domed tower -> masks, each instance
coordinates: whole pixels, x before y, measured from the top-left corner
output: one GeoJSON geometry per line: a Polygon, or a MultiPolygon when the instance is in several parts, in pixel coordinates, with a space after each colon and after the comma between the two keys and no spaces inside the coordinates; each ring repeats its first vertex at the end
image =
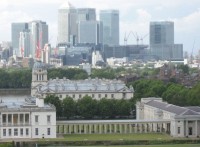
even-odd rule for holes
{"type": "Polygon", "coordinates": [[[34,64],[32,71],[32,79],[31,90],[31,94],[33,97],[36,93],[38,86],[41,86],[46,84],[47,82],[47,71],[45,65],[40,61],[36,61],[34,64]]]}

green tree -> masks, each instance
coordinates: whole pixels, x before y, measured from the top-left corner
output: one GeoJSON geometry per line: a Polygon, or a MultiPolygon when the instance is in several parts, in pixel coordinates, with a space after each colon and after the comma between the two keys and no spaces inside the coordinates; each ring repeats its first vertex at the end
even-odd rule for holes
{"type": "Polygon", "coordinates": [[[63,105],[63,116],[67,117],[68,118],[75,116],[76,112],[77,107],[76,109],[76,103],[73,98],[69,97],[65,97],[67,98],[63,99],[62,103],[63,105]]]}
{"type": "Polygon", "coordinates": [[[57,117],[61,117],[63,112],[63,109],[61,100],[59,99],[60,98],[54,95],[50,95],[46,97],[44,102],[47,103],[53,104],[56,108],[56,113],[57,117]]]}
{"type": "Polygon", "coordinates": [[[83,98],[78,100],[77,103],[77,110],[79,115],[87,119],[91,119],[92,118],[96,115],[97,111],[97,102],[96,100],[91,98],[92,97],[86,96],[84,97],[83,98]]]}

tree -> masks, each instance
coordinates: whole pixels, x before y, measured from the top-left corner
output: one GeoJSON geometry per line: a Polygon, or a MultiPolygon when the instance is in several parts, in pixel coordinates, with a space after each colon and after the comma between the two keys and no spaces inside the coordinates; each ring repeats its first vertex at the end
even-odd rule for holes
{"type": "Polygon", "coordinates": [[[63,116],[64,116],[68,118],[75,116],[76,112],[76,102],[72,99],[74,98],[69,97],[65,97],[67,98],[63,99],[62,103],[63,105],[63,116]]]}
{"type": "Polygon", "coordinates": [[[58,99],[60,98],[54,95],[50,95],[46,97],[44,101],[45,103],[49,103],[55,106],[56,108],[56,113],[57,117],[61,117],[62,115],[63,109],[61,101],[62,100],[58,99]]]}
{"type": "Polygon", "coordinates": [[[86,96],[84,97],[83,98],[78,100],[77,103],[77,110],[79,115],[87,119],[91,119],[92,118],[96,115],[97,109],[97,102],[96,100],[91,98],[92,97],[86,96]]]}

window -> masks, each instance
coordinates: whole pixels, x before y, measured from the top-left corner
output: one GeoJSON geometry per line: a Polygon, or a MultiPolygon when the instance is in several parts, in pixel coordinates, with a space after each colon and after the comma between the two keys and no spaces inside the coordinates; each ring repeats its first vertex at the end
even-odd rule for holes
{"type": "Polygon", "coordinates": [[[73,94],[73,98],[75,98],[75,94],[73,94]]]}
{"type": "Polygon", "coordinates": [[[8,134],[9,132],[9,136],[13,135],[12,134],[12,130],[10,128],[8,134]]]}
{"type": "Polygon", "coordinates": [[[24,114],[20,114],[20,123],[22,124],[24,121],[24,114]]]}
{"type": "Polygon", "coordinates": [[[8,123],[11,124],[12,122],[12,115],[10,114],[8,114],[8,123]]]}
{"type": "Polygon", "coordinates": [[[38,120],[39,116],[37,115],[35,115],[35,123],[38,123],[38,120]]]}
{"type": "Polygon", "coordinates": [[[105,94],[105,98],[107,98],[107,94],[105,94]]]}
{"type": "Polygon", "coordinates": [[[18,129],[16,127],[14,130],[14,136],[18,136],[18,129]]]}
{"type": "Polygon", "coordinates": [[[98,97],[101,98],[101,94],[98,94],[98,97]]]}
{"type": "Polygon", "coordinates": [[[96,95],[92,94],[92,98],[96,97],[94,96],[96,95]]]}
{"type": "Polygon", "coordinates": [[[35,135],[38,135],[38,128],[35,128],[35,135]]]}
{"type": "Polygon", "coordinates": [[[178,127],[178,134],[180,134],[180,127],[178,127]]]}
{"type": "Polygon", "coordinates": [[[26,128],[26,133],[27,137],[29,134],[29,130],[30,129],[26,128]]]}
{"type": "Polygon", "coordinates": [[[79,97],[80,98],[83,96],[80,94],[79,97]]]}
{"type": "Polygon", "coordinates": [[[25,123],[28,124],[29,122],[29,114],[25,114],[25,123]]]}
{"type": "Polygon", "coordinates": [[[47,123],[50,123],[51,121],[51,116],[49,115],[47,115],[47,123]]]}
{"type": "Polygon", "coordinates": [[[60,98],[62,98],[62,95],[60,95],[60,98]]]}
{"type": "Polygon", "coordinates": [[[6,114],[1,115],[3,116],[3,123],[6,123],[6,117],[7,119],[6,114]]]}
{"type": "Polygon", "coordinates": [[[23,128],[21,128],[20,131],[20,135],[23,136],[23,128]]]}
{"type": "Polygon", "coordinates": [[[6,129],[3,129],[3,136],[6,136],[6,129]]]}
{"type": "Polygon", "coordinates": [[[114,98],[114,94],[111,94],[111,98],[114,98]]]}
{"type": "Polygon", "coordinates": [[[47,135],[50,135],[50,128],[47,128],[47,135]]]}

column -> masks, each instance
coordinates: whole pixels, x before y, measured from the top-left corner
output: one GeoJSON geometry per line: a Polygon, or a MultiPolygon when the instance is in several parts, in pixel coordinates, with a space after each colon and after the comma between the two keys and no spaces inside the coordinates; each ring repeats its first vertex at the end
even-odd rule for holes
{"type": "Polygon", "coordinates": [[[142,133],[142,124],[139,124],[139,132],[142,133]]]}
{"type": "Polygon", "coordinates": [[[185,127],[186,136],[188,136],[188,121],[186,119],[186,129],[185,127]]]}
{"type": "Polygon", "coordinates": [[[129,133],[132,133],[132,124],[129,124],[129,133]]]}
{"type": "Polygon", "coordinates": [[[149,124],[144,124],[144,132],[147,133],[147,130],[148,126],[147,125],[149,124]]]}
{"type": "Polygon", "coordinates": [[[87,125],[84,125],[84,133],[87,134],[87,125]]]}
{"type": "Polygon", "coordinates": [[[134,133],[137,133],[138,128],[138,124],[136,122],[134,129],[134,133]]]}
{"type": "Polygon", "coordinates": [[[97,124],[95,124],[94,127],[94,132],[96,135],[97,131],[97,124]]]}
{"type": "Polygon", "coordinates": [[[74,125],[74,134],[77,134],[77,125],[74,125]]]}
{"type": "Polygon", "coordinates": [[[120,124],[119,128],[120,126],[120,133],[122,133],[122,124],[120,124]]]}
{"type": "Polygon", "coordinates": [[[127,125],[129,124],[124,124],[124,133],[127,133],[127,125]]]}
{"type": "Polygon", "coordinates": [[[107,124],[105,124],[104,127],[104,133],[107,134],[107,124]]]}
{"type": "Polygon", "coordinates": [[[69,134],[71,134],[71,129],[72,131],[71,125],[69,125],[69,134]]]}
{"type": "Polygon", "coordinates": [[[89,124],[89,134],[91,134],[92,130],[92,126],[93,125],[89,124]]]}
{"type": "Polygon", "coordinates": [[[102,124],[100,124],[99,127],[99,133],[102,134],[102,124]]]}
{"type": "Polygon", "coordinates": [[[198,135],[198,123],[196,119],[195,124],[196,138],[198,135]]]}
{"type": "Polygon", "coordinates": [[[109,124],[109,132],[112,133],[112,124],[109,124]]]}
{"type": "Polygon", "coordinates": [[[114,133],[117,133],[117,124],[114,124],[114,133]]]}

